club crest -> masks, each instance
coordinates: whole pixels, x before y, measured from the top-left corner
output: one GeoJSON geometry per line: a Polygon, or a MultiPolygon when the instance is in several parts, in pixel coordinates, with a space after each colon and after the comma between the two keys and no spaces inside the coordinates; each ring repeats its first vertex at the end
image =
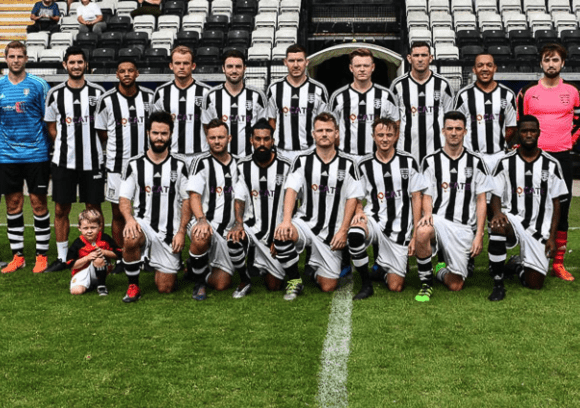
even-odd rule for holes
{"type": "Polygon", "coordinates": [[[196,96],[195,99],[195,104],[196,106],[201,107],[203,103],[203,97],[199,96],[196,96]]]}
{"type": "Polygon", "coordinates": [[[337,174],[337,177],[338,181],[343,181],[345,178],[346,174],[345,170],[339,170],[337,174]]]}
{"type": "Polygon", "coordinates": [[[466,167],[465,170],[465,174],[466,178],[471,178],[473,175],[473,168],[471,167],[466,167]]]}
{"type": "Polygon", "coordinates": [[[309,93],[307,97],[308,101],[309,104],[313,104],[315,100],[315,94],[313,93],[309,93]]]}
{"type": "Polygon", "coordinates": [[[408,179],[409,175],[409,169],[407,168],[402,168],[401,167],[400,172],[402,179],[408,179]]]}
{"type": "Polygon", "coordinates": [[[284,176],[279,174],[277,174],[276,177],[276,185],[282,185],[284,180],[284,176]]]}
{"type": "Polygon", "coordinates": [[[250,99],[249,101],[246,101],[246,110],[247,110],[251,111],[253,108],[253,103],[250,99]]]}
{"type": "Polygon", "coordinates": [[[90,96],[88,97],[89,105],[92,106],[96,106],[97,104],[98,98],[95,96],[90,96]]]}
{"type": "Polygon", "coordinates": [[[171,171],[170,174],[170,178],[171,182],[175,182],[177,180],[178,176],[177,171],[171,171]]]}
{"type": "Polygon", "coordinates": [[[380,109],[382,105],[381,99],[374,99],[374,108],[376,109],[380,109]]]}
{"type": "Polygon", "coordinates": [[[549,171],[547,170],[542,170],[541,173],[541,178],[542,182],[546,182],[548,180],[549,176],[549,171]]]}
{"type": "Polygon", "coordinates": [[[28,96],[30,92],[30,89],[28,88],[24,88],[23,90],[23,94],[24,96],[28,96]]]}
{"type": "Polygon", "coordinates": [[[441,92],[439,91],[434,91],[434,99],[437,103],[441,98],[441,92]]]}
{"type": "Polygon", "coordinates": [[[502,110],[504,110],[507,106],[507,100],[504,98],[503,97],[500,101],[500,105],[502,110]]]}

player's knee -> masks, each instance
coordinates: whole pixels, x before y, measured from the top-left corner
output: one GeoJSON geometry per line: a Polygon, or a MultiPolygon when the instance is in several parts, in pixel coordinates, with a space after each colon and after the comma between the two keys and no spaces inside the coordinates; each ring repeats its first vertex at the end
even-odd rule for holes
{"type": "Polygon", "coordinates": [[[266,274],[265,278],[266,284],[267,289],[270,291],[278,291],[282,289],[282,285],[283,281],[269,274],[266,274]]]}
{"type": "Polygon", "coordinates": [[[229,288],[229,286],[230,286],[228,281],[224,279],[221,279],[217,281],[214,287],[215,290],[218,291],[223,291],[229,288]]]}
{"type": "Polygon", "coordinates": [[[388,289],[393,292],[402,292],[403,288],[403,282],[395,281],[389,281],[387,285],[388,285],[388,289]]]}
{"type": "Polygon", "coordinates": [[[458,291],[462,290],[464,285],[464,281],[462,280],[458,281],[453,281],[448,283],[448,287],[450,291],[458,291]]]}
{"type": "Polygon", "coordinates": [[[324,292],[332,292],[337,289],[338,284],[338,280],[336,279],[318,279],[318,283],[320,287],[320,289],[324,292]]]}
{"type": "Polygon", "coordinates": [[[207,251],[210,247],[211,241],[211,236],[203,237],[196,237],[192,236],[191,238],[190,251],[195,254],[201,254],[207,252],[207,251]]]}
{"type": "Polygon", "coordinates": [[[172,292],[173,290],[173,284],[171,284],[167,282],[162,282],[157,284],[157,288],[159,293],[164,294],[168,294],[172,292]]]}
{"type": "Polygon", "coordinates": [[[124,237],[124,251],[128,251],[133,250],[139,247],[139,241],[140,237],[139,237],[128,236],[124,237]]]}
{"type": "Polygon", "coordinates": [[[417,228],[416,237],[417,244],[418,243],[424,244],[426,243],[430,240],[432,231],[433,231],[433,227],[431,226],[426,225],[422,225],[417,228]]]}
{"type": "Polygon", "coordinates": [[[70,207],[66,206],[56,205],[55,208],[55,218],[68,218],[68,216],[70,212],[70,207]]]}
{"type": "Polygon", "coordinates": [[[70,293],[73,295],[81,295],[85,293],[86,292],[86,288],[83,286],[78,285],[80,286],[75,286],[70,289],[70,293]]]}

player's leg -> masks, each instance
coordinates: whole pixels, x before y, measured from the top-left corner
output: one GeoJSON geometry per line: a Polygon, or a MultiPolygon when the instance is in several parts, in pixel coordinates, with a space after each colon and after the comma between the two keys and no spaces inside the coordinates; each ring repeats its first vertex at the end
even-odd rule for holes
{"type": "Polygon", "coordinates": [[[247,249],[249,244],[248,237],[246,237],[245,240],[235,243],[231,240],[227,241],[229,255],[236,272],[240,277],[240,283],[233,294],[233,298],[241,298],[247,295],[251,290],[251,280],[249,274],[247,273],[246,262],[247,249]]]}
{"type": "Polygon", "coordinates": [[[48,252],[51,232],[50,227],[50,215],[47,204],[47,198],[50,169],[50,162],[44,162],[42,163],[31,163],[26,165],[26,182],[28,187],[30,200],[33,213],[35,237],[36,239],[36,263],[33,272],[38,273],[44,272],[48,266],[46,253],[48,252]]]}
{"type": "Polygon", "coordinates": [[[572,186],[573,176],[572,159],[569,151],[564,152],[550,153],[559,161],[562,171],[562,175],[568,189],[568,193],[565,200],[560,201],[560,217],[556,237],[556,253],[552,265],[551,275],[567,281],[574,281],[574,276],[567,271],[564,266],[564,258],[566,251],[568,236],[568,218],[572,194],[572,186]]]}
{"type": "Polygon", "coordinates": [[[545,279],[545,275],[537,271],[530,268],[523,268],[523,272],[520,276],[520,280],[525,287],[532,289],[538,290],[542,289],[545,279]]]}
{"type": "Polygon", "coordinates": [[[264,281],[265,279],[266,286],[269,291],[278,291],[282,289],[283,280],[278,278],[273,275],[267,272],[264,276],[264,281]]]}
{"type": "Polygon", "coordinates": [[[218,291],[222,291],[227,289],[231,286],[232,280],[232,275],[225,271],[219,268],[213,268],[211,272],[207,278],[207,283],[213,288],[218,291]]]}
{"type": "Polygon", "coordinates": [[[165,293],[167,294],[172,292],[175,288],[176,283],[177,279],[177,273],[166,273],[156,270],[155,273],[155,283],[160,294],[161,293],[165,293]]]}
{"type": "Polygon", "coordinates": [[[489,265],[488,270],[494,282],[494,286],[492,292],[488,298],[491,301],[502,301],[505,297],[505,288],[504,284],[505,274],[504,268],[507,255],[507,241],[509,236],[511,242],[516,241],[515,233],[511,224],[501,226],[495,225],[491,227],[491,232],[489,235],[488,251],[489,265]]]}
{"type": "Polygon", "coordinates": [[[26,266],[23,249],[24,245],[24,228],[23,205],[23,196],[22,192],[12,192],[5,195],[7,215],[7,232],[11,250],[13,255],[13,259],[6,267],[2,269],[2,273],[10,273],[26,266]]]}
{"type": "Polygon", "coordinates": [[[403,288],[404,288],[405,278],[397,274],[393,273],[387,273],[386,281],[388,289],[391,291],[396,292],[402,292],[403,288]]]}
{"type": "Polygon", "coordinates": [[[416,239],[416,256],[418,268],[418,272],[421,283],[421,288],[415,299],[421,302],[429,301],[432,294],[433,280],[432,251],[432,244],[435,240],[435,230],[433,226],[429,225],[422,225],[417,228],[416,239]]]}
{"type": "Polygon", "coordinates": [[[299,255],[296,246],[299,236],[296,226],[293,222],[291,230],[290,238],[286,240],[282,240],[274,239],[274,245],[277,259],[283,267],[287,281],[286,293],[283,298],[286,300],[293,300],[302,293],[304,287],[298,269],[299,255]]]}
{"type": "Polygon", "coordinates": [[[147,239],[142,227],[141,231],[136,237],[128,236],[124,238],[123,257],[123,262],[129,285],[127,292],[123,299],[123,301],[127,303],[134,302],[140,299],[141,297],[139,286],[139,278],[142,262],[142,252],[147,243],[147,239]]]}
{"type": "Polygon", "coordinates": [[[108,291],[106,287],[107,267],[107,260],[103,258],[96,258],[92,263],[94,268],[94,272],[96,279],[97,289],[97,293],[101,296],[108,296],[108,291]]]}
{"type": "Polygon", "coordinates": [[[187,264],[189,269],[188,272],[189,276],[192,276],[195,283],[192,295],[192,298],[199,300],[204,300],[207,298],[205,285],[206,279],[210,272],[209,259],[209,254],[212,242],[212,236],[195,236],[193,233],[195,222],[188,230],[191,241],[189,251],[189,258],[187,264]]]}
{"type": "MultiPolygon", "coordinates": [[[[360,275],[362,284],[360,291],[353,297],[353,300],[361,300],[369,297],[374,294],[371,279],[369,273],[369,259],[367,249],[370,243],[367,239],[369,235],[368,227],[366,222],[358,222],[349,228],[347,239],[348,239],[348,249],[349,249],[353,264],[358,274],[360,275]]],[[[378,242],[377,245],[377,250],[375,253],[375,265],[379,252],[378,242]]]]}
{"type": "Polygon", "coordinates": [[[322,277],[324,276],[317,275],[316,278],[318,285],[323,292],[332,292],[337,289],[338,283],[338,279],[334,278],[322,277]]]}
{"type": "Polygon", "coordinates": [[[89,266],[82,270],[77,272],[71,279],[70,286],[70,291],[71,295],[81,295],[85,293],[88,289],[90,285],[90,270],[88,270],[92,267],[92,263],[89,266]]]}

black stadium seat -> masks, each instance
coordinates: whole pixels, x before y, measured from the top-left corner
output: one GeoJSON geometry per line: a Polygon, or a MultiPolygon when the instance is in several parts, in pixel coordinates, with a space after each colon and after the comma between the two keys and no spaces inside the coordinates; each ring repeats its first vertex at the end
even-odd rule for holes
{"type": "Polygon", "coordinates": [[[544,45],[549,43],[553,43],[560,42],[557,31],[552,30],[538,29],[534,34],[536,48],[540,49],[544,45]]]}
{"type": "Polygon", "coordinates": [[[479,54],[484,52],[484,48],[478,45],[468,45],[460,48],[460,57],[463,59],[470,61],[474,61],[476,56],[479,54]]]}
{"type": "Polygon", "coordinates": [[[115,15],[110,18],[106,28],[110,31],[114,31],[127,32],[132,29],[132,21],[131,17],[127,16],[119,16],[115,15]]]}
{"type": "Polygon", "coordinates": [[[113,48],[97,48],[93,50],[92,55],[91,62],[96,63],[103,63],[114,62],[116,58],[116,50],[113,48]]]}
{"type": "Polygon", "coordinates": [[[456,42],[458,47],[460,48],[465,46],[474,45],[478,46],[482,44],[481,36],[479,30],[460,30],[456,32],[456,42]]]}
{"type": "Polygon", "coordinates": [[[483,40],[486,47],[491,46],[498,46],[509,45],[509,42],[507,38],[504,30],[487,30],[482,33],[483,40]]]}
{"type": "Polygon", "coordinates": [[[125,35],[124,43],[126,47],[138,47],[142,49],[142,51],[149,47],[149,37],[148,33],[144,32],[130,32],[125,35]]]}
{"type": "Polygon", "coordinates": [[[100,38],[98,43],[98,47],[103,48],[111,47],[112,48],[119,48],[123,43],[124,33],[119,31],[109,31],[102,34],[100,38]]]}
{"type": "Polygon", "coordinates": [[[206,21],[204,26],[204,30],[212,30],[227,31],[227,29],[229,24],[229,20],[228,16],[219,14],[217,15],[211,14],[207,16],[206,21]]]}
{"type": "Polygon", "coordinates": [[[529,29],[523,29],[525,30],[518,29],[514,29],[509,32],[508,36],[512,50],[517,46],[522,45],[533,45],[535,42],[529,29]]]}
{"type": "Polygon", "coordinates": [[[165,15],[176,15],[181,17],[185,14],[186,10],[186,3],[183,1],[176,0],[167,1],[162,3],[162,13],[165,15]]]}
{"type": "Polygon", "coordinates": [[[254,17],[250,14],[235,14],[231,17],[230,26],[230,31],[235,29],[252,31],[254,24],[254,17]]]}
{"type": "Polygon", "coordinates": [[[204,47],[215,47],[222,48],[224,43],[224,32],[219,30],[204,30],[201,39],[200,44],[204,47]]]}
{"type": "Polygon", "coordinates": [[[493,56],[496,63],[497,64],[505,62],[511,59],[511,50],[509,46],[505,45],[493,45],[488,47],[487,48],[487,52],[493,56]]]}
{"type": "Polygon", "coordinates": [[[143,60],[148,63],[155,63],[168,62],[169,53],[167,49],[163,48],[149,48],[145,50],[143,56],[143,60]]]}
{"type": "Polygon", "coordinates": [[[575,45],[580,45],[580,29],[569,29],[565,30],[561,30],[560,36],[562,43],[565,47],[567,47],[575,45]]]}
{"type": "Polygon", "coordinates": [[[97,33],[91,32],[88,32],[84,33],[78,33],[75,42],[76,45],[80,47],[86,47],[92,49],[96,48],[99,39],[99,35],[97,33]]]}
{"type": "Polygon", "coordinates": [[[227,45],[230,46],[240,45],[244,47],[248,47],[250,43],[250,32],[245,30],[229,30],[227,37],[227,45]]]}
{"type": "Polygon", "coordinates": [[[247,56],[247,47],[237,45],[235,46],[228,46],[224,47],[222,54],[223,55],[225,55],[228,51],[232,50],[236,50],[241,52],[246,58],[247,56]]]}
{"type": "Polygon", "coordinates": [[[208,47],[202,46],[197,49],[196,56],[196,62],[200,65],[209,65],[220,66],[220,55],[218,47],[208,47]]]}
{"type": "Polygon", "coordinates": [[[517,60],[530,61],[534,61],[534,62],[538,60],[538,50],[536,46],[532,45],[520,45],[515,47],[514,48],[514,56],[517,60]]]}
{"type": "Polygon", "coordinates": [[[127,58],[131,58],[135,60],[137,62],[141,59],[143,52],[144,51],[139,48],[123,48],[119,50],[118,54],[118,58],[122,58],[123,57],[127,58]]]}
{"type": "Polygon", "coordinates": [[[568,47],[568,59],[571,61],[580,61],[580,45],[576,45],[578,46],[572,46],[568,47]]]}
{"type": "Polygon", "coordinates": [[[174,41],[174,46],[184,45],[194,50],[199,46],[199,33],[196,31],[181,31],[177,33],[175,43],[174,41]]]}
{"type": "Polygon", "coordinates": [[[235,2],[234,11],[235,14],[250,14],[255,15],[257,14],[258,4],[256,0],[239,0],[235,2]]]}
{"type": "Polygon", "coordinates": [[[155,74],[160,74],[163,72],[162,68],[148,67],[140,67],[139,70],[140,75],[155,74]]]}

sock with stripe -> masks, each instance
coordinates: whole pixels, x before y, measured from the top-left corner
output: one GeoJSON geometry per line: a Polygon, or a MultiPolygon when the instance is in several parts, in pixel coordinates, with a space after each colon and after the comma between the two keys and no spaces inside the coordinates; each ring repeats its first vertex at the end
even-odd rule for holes
{"type": "Polygon", "coordinates": [[[21,212],[16,214],[7,214],[7,233],[10,245],[10,248],[14,256],[15,254],[22,256],[23,254],[24,239],[23,235],[24,231],[24,220],[23,213],[21,212]]]}
{"type": "Polygon", "coordinates": [[[123,259],[123,263],[125,268],[125,272],[128,278],[129,284],[134,284],[138,286],[139,284],[139,278],[142,261],[140,260],[129,262],[123,259]]]}
{"type": "MultiPolygon", "coordinates": [[[[353,227],[349,229],[348,236],[348,248],[354,265],[361,278],[363,287],[372,285],[368,269],[369,259],[365,243],[365,231],[359,227],[353,227]]],[[[374,253],[378,256],[378,251],[374,253]]]]}
{"type": "Polygon", "coordinates": [[[277,258],[280,263],[284,269],[287,279],[290,280],[301,279],[299,274],[298,267],[299,256],[296,250],[296,244],[292,241],[288,241],[274,240],[274,244],[277,254],[277,258]]]}
{"type": "Polygon", "coordinates": [[[232,241],[228,241],[228,248],[229,254],[236,271],[240,275],[241,283],[250,283],[251,281],[249,276],[247,272],[245,261],[246,254],[244,242],[235,243],[232,241]]]}
{"type": "Polygon", "coordinates": [[[416,258],[418,267],[418,273],[420,280],[422,284],[428,284],[429,286],[433,286],[433,274],[432,257],[428,256],[427,258],[416,258]]]}
{"type": "Polygon", "coordinates": [[[504,266],[507,255],[506,242],[506,236],[491,233],[489,236],[488,252],[489,262],[489,272],[494,281],[494,285],[502,286],[504,279],[504,266]]]}
{"type": "Polygon", "coordinates": [[[193,278],[196,283],[202,283],[206,281],[206,279],[210,272],[209,260],[209,256],[208,252],[199,255],[193,254],[189,252],[190,257],[189,259],[191,267],[192,265],[193,278]]]}
{"type": "Polygon", "coordinates": [[[34,215],[34,227],[36,242],[36,251],[37,255],[45,255],[49,248],[49,244],[51,232],[50,227],[50,214],[48,211],[46,214],[39,216],[34,215]]]}

